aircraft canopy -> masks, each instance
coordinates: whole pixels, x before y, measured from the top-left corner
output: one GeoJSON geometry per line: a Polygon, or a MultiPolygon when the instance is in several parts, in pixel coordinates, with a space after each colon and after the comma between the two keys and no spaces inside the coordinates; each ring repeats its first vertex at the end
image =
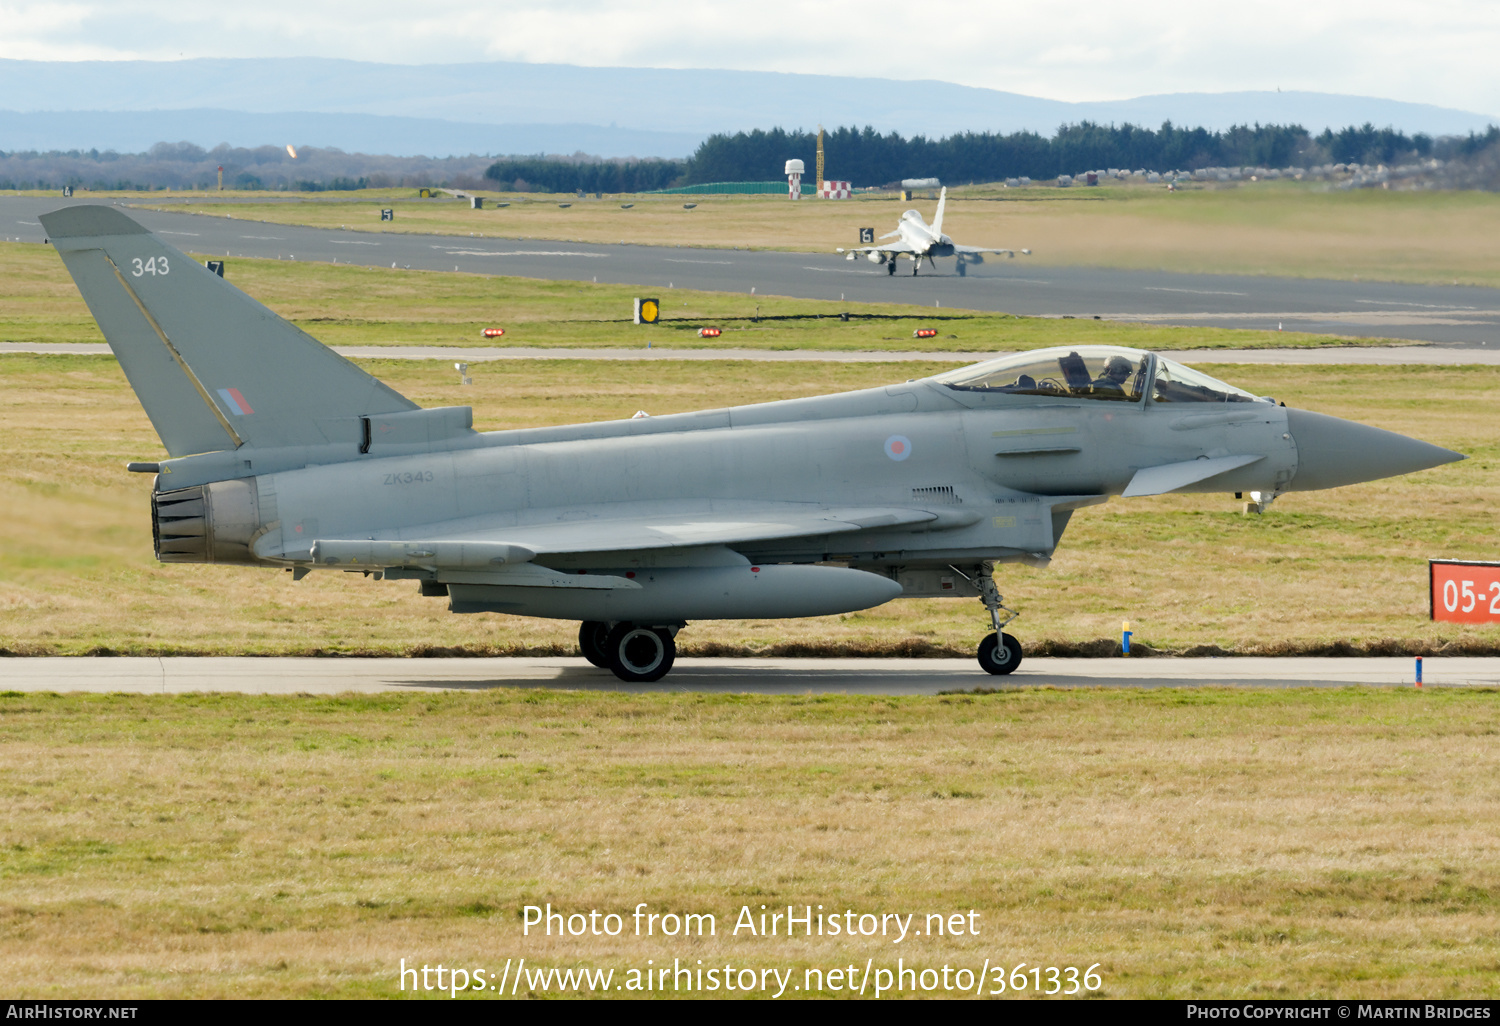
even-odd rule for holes
{"type": "Polygon", "coordinates": [[[936,376],[933,380],[949,388],[968,391],[1097,400],[1136,402],[1149,392],[1154,402],[1244,402],[1267,401],[1178,363],[1142,350],[1113,346],[1084,345],[1036,350],[1010,355],[936,376]]]}

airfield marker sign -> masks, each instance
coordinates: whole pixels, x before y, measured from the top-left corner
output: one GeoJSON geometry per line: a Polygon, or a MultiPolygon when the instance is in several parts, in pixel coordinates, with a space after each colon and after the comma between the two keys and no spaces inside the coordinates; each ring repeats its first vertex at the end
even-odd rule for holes
{"type": "Polygon", "coordinates": [[[1500,563],[1450,560],[1429,560],[1429,597],[1430,619],[1435,621],[1474,624],[1500,624],[1500,563]]]}

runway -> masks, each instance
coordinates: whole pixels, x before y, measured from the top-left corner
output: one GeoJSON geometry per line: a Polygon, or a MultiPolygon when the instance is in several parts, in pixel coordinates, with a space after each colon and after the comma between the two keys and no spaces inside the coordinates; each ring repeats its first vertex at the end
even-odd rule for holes
{"type": "MultiPolygon", "coordinates": [[[[629,685],[576,657],[474,659],[53,657],[0,659],[0,691],[177,694],[200,692],[325,695],[348,692],[522,688],[603,691],[654,691],[696,693],[935,695],[941,692],[1003,687],[1262,687],[1413,686],[1413,658],[1269,658],[1029,659],[1010,677],[989,677],[971,659],[787,659],[681,658],[668,678],[652,685],[629,685]]],[[[1425,687],[1500,687],[1500,658],[1436,657],[1425,660],[1425,687]]]]}
{"type": "MultiPolygon", "coordinates": [[[[652,291],[669,287],[863,303],[889,302],[955,309],[1000,311],[1029,316],[1093,318],[1190,326],[1214,326],[1405,339],[1476,348],[1500,342],[1500,289],[1311,279],[1193,274],[1050,266],[1024,258],[993,258],[959,278],[948,259],[929,274],[888,276],[882,267],[829,254],[590,244],[546,240],[341,231],[290,226],[201,214],[139,210],[122,203],[131,216],[182,250],[231,259],[240,256],[417,269],[635,285],[652,291]]],[[[44,237],[36,215],[87,199],[0,197],[0,238],[41,243],[44,237]]]]}

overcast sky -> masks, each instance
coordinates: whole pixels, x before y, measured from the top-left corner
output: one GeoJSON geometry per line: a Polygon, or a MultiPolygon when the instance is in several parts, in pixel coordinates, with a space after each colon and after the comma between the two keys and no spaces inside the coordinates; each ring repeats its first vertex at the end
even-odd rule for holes
{"type": "Polygon", "coordinates": [[[216,0],[180,1],[0,0],[0,58],[52,60],[319,56],[414,64],[502,59],[604,66],[719,68],[941,80],[1062,100],[1105,100],[1168,92],[1294,89],[1374,96],[1500,114],[1500,76],[1493,71],[1500,46],[1500,4],[1478,0],[1248,0],[1221,4],[1068,2],[1058,4],[929,0],[920,5],[658,0],[400,0],[363,0],[359,3],[265,0],[243,5],[216,0]]]}

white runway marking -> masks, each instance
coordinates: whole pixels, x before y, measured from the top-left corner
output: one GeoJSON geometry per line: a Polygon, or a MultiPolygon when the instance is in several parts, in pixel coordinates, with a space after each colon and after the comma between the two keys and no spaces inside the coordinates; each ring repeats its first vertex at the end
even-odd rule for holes
{"type": "Polygon", "coordinates": [[[667,262],[683,264],[700,264],[723,265],[733,265],[734,261],[724,260],[699,260],[685,259],[663,258],[663,262],[667,262]]]}
{"type": "Polygon", "coordinates": [[[380,242],[374,242],[347,240],[329,240],[329,244],[334,245],[381,246],[380,242]]]}
{"type": "Polygon", "coordinates": [[[561,251],[495,251],[473,250],[444,250],[450,255],[487,256],[501,257],[518,256],[578,257],[595,258],[606,258],[610,254],[591,252],[561,251]]]}
{"type": "Polygon", "coordinates": [[[1421,308],[1443,310],[1477,310],[1475,306],[1465,306],[1446,304],[1431,304],[1401,301],[1373,300],[1360,299],[1355,301],[1357,304],[1387,306],[1391,305],[1416,307],[1421,308]]]}
{"type": "Polygon", "coordinates": [[[1222,291],[1169,287],[1155,287],[1147,286],[1144,290],[1151,291],[1194,294],[1201,295],[1247,296],[1248,293],[1232,291],[1222,291]]]}

